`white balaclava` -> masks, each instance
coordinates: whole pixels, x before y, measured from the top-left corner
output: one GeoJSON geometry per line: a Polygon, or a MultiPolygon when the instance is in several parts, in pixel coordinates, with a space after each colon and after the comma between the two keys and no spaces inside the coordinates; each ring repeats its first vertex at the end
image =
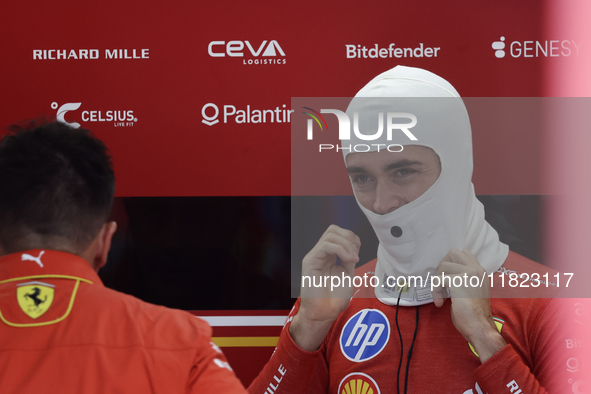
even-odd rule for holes
{"type": "MultiPolygon", "coordinates": [[[[387,214],[377,214],[359,205],[373,227],[379,241],[375,274],[381,282],[375,289],[376,298],[389,305],[396,305],[399,293],[396,286],[388,287],[385,277],[420,276],[426,280],[428,272],[432,276],[444,256],[453,248],[471,251],[489,274],[496,271],[504,262],[508,254],[508,246],[500,242],[497,232],[484,220],[484,207],[476,198],[471,180],[473,168],[471,130],[468,114],[461,98],[453,86],[441,77],[422,69],[397,66],[377,76],[359,91],[348,107],[347,112],[353,129],[354,112],[358,114],[358,131],[365,135],[375,134],[378,129],[378,116],[382,115],[384,130],[380,137],[370,141],[351,132],[350,140],[341,140],[342,145],[363,144],[370,147],[369,151],[376,151],[392,144],[425,146],[431,148],[439,157],[441,165],[441,174],[435,183],[423,194],[413,201],[387,214]],[[388,140],[386,113],[412,113],[417,119],[416,125],[408,129],[418,140],[412,141],[401,129],[393,130],[388,140]]],[[[400,305],[418,305],[432,302],[429,284],[424,283],[423,287],[410,287],[401,296],[400,305]]],[[[352,152],[343,150],[345,158],[352,152]]]]}

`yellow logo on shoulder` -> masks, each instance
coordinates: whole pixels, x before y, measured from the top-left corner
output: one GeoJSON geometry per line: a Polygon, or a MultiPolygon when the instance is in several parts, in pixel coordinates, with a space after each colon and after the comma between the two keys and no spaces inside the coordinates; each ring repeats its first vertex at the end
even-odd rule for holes
{"type": "Polygon", "coordinates": [[[19,284],[17,286],[17,297],[18,303],[24,313],[33,319],[40,317],[42,315],[48,310],[52,303],[54,298],[54,285],[41,282],[35,281],[19,284]]]}
{"type": "MultiPolygon", "coordinates": [[[[493,317],[493,320],[498,331],[500,334],[502,331],[503,326],[505,322],[505,321],[499,318],[495,317],[493,317]]],[[[479,358],[479,356],[472,345],[468,342],[468,344],[470,348],[474,355],[479,358]]]]}

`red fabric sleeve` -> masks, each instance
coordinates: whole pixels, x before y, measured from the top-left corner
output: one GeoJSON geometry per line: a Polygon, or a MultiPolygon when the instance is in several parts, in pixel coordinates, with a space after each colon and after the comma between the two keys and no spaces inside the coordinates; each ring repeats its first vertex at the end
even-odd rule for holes
{"type": "Polygon", "coordinates": [[[510,344],[509,344],[495,354],[475,371],[475,377],[482,390],[490,394],[499,393],[520,393],[542,394],[547,393],[527,366],[526,366],[510,344]]]}
{"type": "Polygon", "coordinates": [[[211,341],[211,328],[208,325],[199,327],[200,336],[204,340],[200,341],[201,346],[197,350],[193,366],[190,372],[189,380],[187,386],[186,393],[205,393],[228,394],[243,394],[247,393],[244,387],[233,371],[219,347],[211,341]]]}
{"type": "Polygon", "coordinates": [[[530,344],[532,361],[534,368],[532,372],[521,357],[510,344],[506,346],[475,370],[475,377],[481,388],[489,394],[502,393],[522,394],[565,393],[572,392],[572,386],[575,381],[582,378],[581,372],[575,368],[567,368],[570,366],[574,367],[578,365],[577,350],[573,344],[574,313],[570,313],[571,300],[565,299],[550,299],[541,310],[531,326],[526,328],[530,344]]]}
{"type": "Polygon", "coordinates": [[[301,349],[293,340],[289,332],[289,327],[292,319],[299,309],[300,300],[298,298],[281,333],[278,344],[271,358],[262,371],[248,388],[248,392],[252,394],[272,393],[277,394],[284,394],[313,393],[323,394],[327,393],[329,380],[328,369],[324,354],[324,343],[318,351],[311,352],[301,349]]]}

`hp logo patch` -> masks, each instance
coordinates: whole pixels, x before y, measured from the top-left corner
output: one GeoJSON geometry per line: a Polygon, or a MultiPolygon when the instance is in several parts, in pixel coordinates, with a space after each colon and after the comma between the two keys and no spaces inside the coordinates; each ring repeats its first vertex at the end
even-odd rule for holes
{"type": "Polygon", "coordinates": [[[375,309],[364,309],[357,313],[349,319],[343,328],[340,338],[340,344],[341,350],[344,356],[351,361],[358,362],[366,361],[374,357],[380,353],[388,342],[390,333],[390,327],[389,322],[385,315],[380,311],[375,309]]]}

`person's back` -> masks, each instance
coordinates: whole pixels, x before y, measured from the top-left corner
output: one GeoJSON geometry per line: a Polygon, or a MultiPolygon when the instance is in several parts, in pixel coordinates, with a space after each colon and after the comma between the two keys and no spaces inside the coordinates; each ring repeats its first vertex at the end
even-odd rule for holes
{"type": "Polygon", "coordinates": [[[232,371],[221,352],[211,341],[211,330],[207,323],[185,312],[152,305],[104,287],[96,272],[104,265],[116,224],[106,222],[114,191],[114,177],[105,146],[84,130],[74,130],[64,125],[52,123],[33,130],[21,131],[0,141],[0,241],[0,392],[36,393],[40,391],[67,393],[139,392],[143,393],[194,392],[243,393],[244,389],[232,371]]]}

